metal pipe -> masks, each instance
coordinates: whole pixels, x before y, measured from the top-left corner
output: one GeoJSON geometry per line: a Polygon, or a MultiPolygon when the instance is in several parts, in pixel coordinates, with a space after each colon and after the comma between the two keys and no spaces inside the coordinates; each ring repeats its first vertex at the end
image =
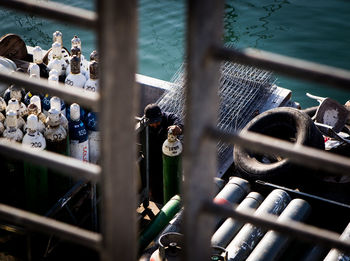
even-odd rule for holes
{"type": "Polygon", "coordinates": [[[0,139],[0,154],[6,155],[8,157],[18,158],[32,163],[54,169],[66,174],[74,178],[84,178],[93,181],[98,182],[100,178],[101,168],[97,165],[92,164],[88,163],[69,157],[55,153],[47,151],[42,151],[39,153],[34,149],[28,148],[16,143],[11,142],[4,139],[0,139]]]}
{"type": "MultiPolygon", "coordinates": [[[[216,231],[212,237],[211,240],[211,244],[226,248],[228,244],[234,237],[242,227],[245,224],[232,218],[229,218],[225,220],[225,221],[216,231]]],[[[263,198],[259,193],[255,192],[250,192],[242,202],[237,206],[236,211],[238,211],[246,209],[255,209],[262,203],[263,199],[263,198]]]]}
{"type": "Polygon", "coordinates": [[[60,22],[64,21],[64,22],[73,24],[73,25],[82,27],[86,29],[92,30],[96,29],[97,23],[97,14],[94,12],[79,8],[58,3],[59,2],[46,1],[24,0],[0,0],[0,6],[1,6],[23,12],[29,13],[50,19],[60,22]]]}
{"type": "MultiPolygon", "coordinates": [[[[349,254],[345,254],[336,249],[331,249],[324,260],[325,261],[345,261],[350,259],[350,258],[349,254]]],[[[339,239],[345,241],[349,242],[350,240],[350,223],[349,223],[341,235],[339,239]]]]}
{"type": "Polygon", "coordinates": [[[233,134],[221,131],[214,127],[208,127],[206,133],[207,136],[212,139],[219,139],[223,142],[233,144],[237,144],[242,147],[247,148],[252,151],[266,153],[277,154],[283,157],[288,158],[293,162],[302,165],[318,170],[322,170],[329,171],[335,174],[350,176],[350,158],[334,154],[308,147],[299,144],[295,144],[260,134],[247,131],[239,134],[235,133],[233,134]]]}
{"type": "Polygon", "coordinates": [[[149,157],[149,124],[147,124],[146,127],[146,136],[145,140],[146,146],[146,156],[145,154],[146,162],[146,194],[147,192],[146,199],[147,197],[146,201],[148,201],[145,203],[149,204],[149,164],[150,166],[149,157]]]}
{"type": "Polygon", "coordinates": [[[236,49],[217,46],[213,46],[211,49],[211,53],[217,60],[225,60],[244,64],[258,67],[263,69],[270,70],[288,76],[306,80],[313,82],[329,85],[348,90],[350,85],[350,71],[306,61],[260,50],[252,49],[248,48],[241,51],[236,49]]]}
{"type": "Polygon", "coordinates": [[[87,181],[83,180],[79,180],[64,196],[60,198],[50,210],[45,213],[45,216],[48,217],[52,217],[56,215],[74,196],[84,187],[87,185],[87,181]]]}
{"type": "Polygon", "coordinates": [[[155,238],[165,227],[180,209],[181,203],[179,195],[175,195],[166,203],[157,215],[142,233],[139,238],[139,249],[142,250],[146,247],[147,247],[150,242],[155,239],[155,238]]]}
{"type": "MultiPolygon", "coordinates": [[[[226,248],[228,252],[228,258],[230,261],[245,260],[259,241],[264,235],[268,229],[258,227],[252,224],[248,223],[243,226],[242,228],[226,248]]],[[[285,208],[291,199],[289,195],[284,191],[279,189],[276,189],[271,192],[255,212],[253,216],[263,216],[267,214],[279,215],[285,208]]]]}
{"type": "Polygon", "coordinates": [[[203,214],[204,213],[220,215],[224,217],[232,217],[243,222],[254,224],[254,225],[264,227],[265,229],[274,230],[295,238],[315,244],[322,245],[329,248],[330,247],[336,248],[340,250],[350,252],[350,242],[343,241],[339,239],[339,234],[323,229],[308,225],[303,224],[299,222],[294,221],[282,222],[277,222],[277,217],[273,215],[267,214],[263,216],[254,216],[253,212],[248,210],[241,211],[237,211],[232,209],[225,206],[219,205],[214,203],[210,201],[203,202],[202,209],[203,214]]]}
{"type": "MultiPolygon", "coordinates": [[[[281,235],[280,233],[273,231],[268,231],[258,244],[256,246],[252,252],[246,260],[249,261],[269,261],[278,260],[278,257],[281,255],[288,245],[290,239],[285,235],[281,235]]],[[[277,219],[278,222],[287,222],[290,220],[298,221],[302,221],[306,219],[310,213],[311,207],[305,200],[299,199],[295,199],[290,202],[286,208],[277,219]]]]}
{"type": "MultiPolygon", "coordinates": [[[[218,204],[226,205],[231,207],[235,204],[239,203],[250,191],[250,187],[249,182],[241,178],[237,177],[232,177],[222,190],[216,196],[213,201],[218,204]]],[[[219,225],[222,220],[222,218],[220,217],[215,219],[214,224],[215,227],[219,225]]]]}
{"type": "Polygon", "coordinates": [[[96,233],[83,229],[61,222],[45,217],[15,208],[6,205],[0,204],[0,219],[13,224],[22,226],[29,230],[50,235],[54,235],[62,239],[73,243],[78,244],[97,250],[101,250],[101,243],[102,239],[100,234],[96,233]]]}
{"type": "Polygon", "coordinates": [[[94,111],[98,111],[99,94],[95,92],[86,91],[82,89],[78,88],[68,87],[61,83],[57,84],[53,84],[44,79],[38,79],[30,78],[26,75],[22,73],[15,72],[8,74],[0,72],[0,80],[9,84],[15,84],[22,87],[26,88],[27,90],[39,93],[46,93],[52,96],[57,96],[64,100],[68,103],[73,103],[79,100],[79,105],[85,108],[89,108],[94,111]]]}

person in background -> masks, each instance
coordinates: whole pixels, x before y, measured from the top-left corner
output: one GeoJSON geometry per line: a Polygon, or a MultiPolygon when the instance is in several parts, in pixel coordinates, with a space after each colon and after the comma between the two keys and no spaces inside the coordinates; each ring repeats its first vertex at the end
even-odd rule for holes
{"type": "Polygon", "coordinates": [[[163,112],[157,104],[148,104],[144,110],[144,116],[149,122],[149,182],[150,194],[151,200],[157,203],[163,203],[163,177],[162,154],[162,146],[165,140],[167,139],[168,131],[172,130],[173,134],[177,135],[181,135],[183,132],[183,125],[178,117],[174,113],[163,112]]]}

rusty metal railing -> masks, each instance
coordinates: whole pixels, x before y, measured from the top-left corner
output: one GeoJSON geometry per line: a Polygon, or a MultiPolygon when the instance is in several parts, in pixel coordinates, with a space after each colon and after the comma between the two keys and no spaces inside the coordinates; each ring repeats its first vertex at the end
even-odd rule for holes
{"type": "Polygon", "coordinates": [[[212,203],[212,190],[210,184],[215,172],[215,161],[209,160],[215,158],[216,153],[214,144],[220,139],[226,142],[259,152],[270,153],[276,153],[289,158],[293,161],[317,169],[321,169],[344,175],[350,175],[350,159],[345,157],[333,155],[322,151],[292,144],[269,137],[249,132],[242,134],[228,134],[216,129],[217,102],[216,91],[219,84],[218,79],[219,69],[218,65],[221,60],[231,61],[254,66],[297,78],[350,90],[350,72],[345,70],[322,65],[258,50],[247,49],[243,51],[226,48],[220,43],[222,35],[222,23],[224,1],[202,1],[188,1],[188,10],[187,49],[188,63],[187,72],[188,78],[186,132],[185,142],[184,187],[185,211],[184,215],[185,255],[185,260],[208,260],[210,255],[210,245],[211,231],[208,227],[212,222],[213,214],[236,218],[240,220],[281,232],[300,239],[337,248],[349,252],[350,244],[339,240],[339,235],[333,232],[319,229],[315,227],[298,223],[289,224],[277,222],[276,218],[268,216],[260,218],[254,216],[250,213],[241,213],[212,203]]]}

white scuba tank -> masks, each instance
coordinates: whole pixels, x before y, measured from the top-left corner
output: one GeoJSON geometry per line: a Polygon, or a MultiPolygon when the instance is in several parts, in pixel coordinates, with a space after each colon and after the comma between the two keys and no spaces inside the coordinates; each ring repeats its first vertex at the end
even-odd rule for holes
{"type": "Polygon", "coordinates": [[[28,67],[28,72],[30,76],[32,75],[36,75],[37,78],[40,78],[40,67],[35,63],[30,63],[28,67]]]}
{"type": "Polygon", "coordinates": [[[95,61],[91,61],[90,64],[89,68],[90,76],[89,78],[86,82],[84,86],[84,89],[88,91],[97,92],[98,92],[99,87],[98,72],[98,63],[95,61]]]}
{"type": "Polygon", "coordinates": [[[46,147],[46,141],[42,133],[38,131],[38,124],[39,122],[37,116],[33,114],[32,114],[28,116],[27,121],[27,129],[26,133],[23,138],[22,143],[23,144],[39,150],[44,150],[46,147]]]}
{"type": "Polygon", "coordinates": [[[80,88],[84,88],[84,87],[86,80],[85,76],[82,75],[80,71],[80,59],[78,56],[74,55],[73,55],[70,61],[71,69],[71,71],[66,78],[65,83],[66,86],[72,86],[80,88]]]}
{"type": "Polygon", "coordinates": [[[55,109],[60,112],[60,117],[59,115],[60,121],[60,125],[62,125],[68,132],[68,121],[65,115],[65,108],[64,110],[64,114],[61,110],[62,106],[60,97],[54,96],[50,99],[50,107],[51,109],[55,109]]]}
{"type": "Polygon", "coordinates": [[[84,124],[80,119],[80,107],[78,104],[74,103],[70,106],[70,117],[69,126],[70,148],[70,155],[75,158],[81,160],[85,162],[89,162],[89,149],[88,136],[87,131],[84,124]]]}
{"type": "MultiPolygon", "coordinates": [[[[52,43],[58,42],[61,46],[61,51],[60,49],[61,55],[59,56],[61,56],[65,63],[65,69],[68,66],[69,62],[69,58],[70,58],[69,54],[65,48],[63,46],[63,37],[61,32],[59,31],[55,31],[53,34],[53,41],[52,43]]],[[[53,58],[53,53],[51,52],[49,52],[48,57],[48,64],[53,58]]]]}
{"type": "Polygon", "coordinates": [[[22,93],[21,89],[15,88],[11,88],[10,93],[10,99],[16,99],[18,101],[19,109],[17,113],[20,115],[18,116],[24,117],[28,115],[28,113],[26,105],[22,102],[21,103],[23,96],[22,98],[22,93]]]}
{"type": "MultiPolygon", "coordinates": [[[[33,103],[30,103],[28,106],[28,117],[31,115],[35,115],[36,116],[38,120],[36,128],[39,132],[44,133],[46,127],[45,123],[46,119],[45,115],[41,112],[39,113],[37,105],[33,103]]],[[[27,119],[27,123],[23,126],[24,132],[26,132],[28,127],[28,118],[27,119]]]]}
{"type": "Polygon", "coordinates": [[[52,60],[51,58],[48,64],[48,67],[50,70],[55,69],[59,72],[59,75],[65,75],[66,71],[66,69],[68,65],[62,56],[62,51],[61,53],[62,48],[61,44],[57,41],[52,44],[51,52],[52,54],[52,60]]]}
{"type": "Polygon", "coordinates": [[[3,137],[13,141],[20,142],[22,141],[23,137],[23,132],[16,126],[18,125],[17,120],[17,112],[13,110],[9,110],[7,113],[6,121],[7,123],[6,129],[4,130],[3,137]]]}
{"type": "MultiPolygon", "coordinates": [[[[19,115],[20,111],[20,107],[17,99],[13,98],[10,101],[9,99],[8,105],[6,108],[6,113],[12,110],[12,111],[16,112],[16,115],[17,119],[16,121],[18,130],[19,129],[23,129],[25,122],[23,118],[19,115]]],[[[6,117],[4,124],[4,125],[7,129],[8,123],[8,117],[6,117]]]]}
{"type": "Polygon", "coordinates": [[[42,50],[40,46],[36,46],[33,50],[33,62],[37,64],[38,65],[40,69],[40,74],[39,72],[40,77],[48,78],[48,73],[49,71],[47,67],[43,62],[43,54],[42,50]]]}

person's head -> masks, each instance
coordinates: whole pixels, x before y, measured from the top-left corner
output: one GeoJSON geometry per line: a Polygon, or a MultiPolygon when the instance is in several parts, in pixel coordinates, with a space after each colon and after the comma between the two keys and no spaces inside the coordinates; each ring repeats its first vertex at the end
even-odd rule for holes
{"type": "Polygon", "coordinates": [[[160,108],[157,104],[149,104],[145,107],[144,111],[144,115],[146,119],[147,118],[149,122],[149,126],[153,127],[154,128],[158,127],[161,123],[162,117],[162,112],[160,108]]]}

